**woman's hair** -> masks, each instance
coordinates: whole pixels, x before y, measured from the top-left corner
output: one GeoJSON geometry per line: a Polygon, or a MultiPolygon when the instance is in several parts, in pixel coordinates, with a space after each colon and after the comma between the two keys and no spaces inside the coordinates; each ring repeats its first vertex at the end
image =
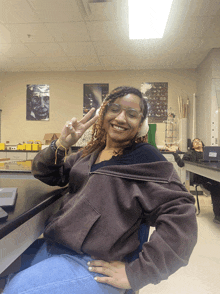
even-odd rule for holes
{"type": "Polygon", "coordinates": [[[204,144],[202,140],[198,138],[194,138],[192,142],[191,141],[190,150],[194,150],[193,145],[194,141],[197,140],[201,141],[203,147],[203,149],[205,145],[204,144]]]}
{"type": "MultiPolygon", "coordinates": [[[[137,89],[132,87],[123,86],[119,87],[118,87],[112,91],[107,95],[102,104],[100,108],[99,114],[99,118],[93,126],[92,131],[92,137],[91,139],[83,149],[82,157],[84,157],[89,154],[98,149],[99,150],[101,151],[105,147],[106,143],[106,132],[103,128],[104,117],[106,113],[108,104],[111,102],[112,103],[117,99],[129,94],[133,94],[139,97],[140,99],[140,107],[143,115],[141,121],[141,123],[146,119],[148,110],[147,106],[147,102],[143,97],[141,92],[137,89]]],[[[145,142],[146,142],[146,136],[141,137],[137,138],[137,135],[129,144],[129,146],[136,143],[145,142]]],[[[123,146],[123,148],[117,152],[115,152],[115,155],[121,155],[123,154],[123,150],[128,146],[123,146]]]]}

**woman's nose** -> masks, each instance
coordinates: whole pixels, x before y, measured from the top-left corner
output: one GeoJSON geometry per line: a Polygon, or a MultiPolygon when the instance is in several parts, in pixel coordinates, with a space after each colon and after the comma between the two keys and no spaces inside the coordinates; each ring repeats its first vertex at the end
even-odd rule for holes
{"type": "Polygon", "coordinates": [[[115,119],[119,121],[127,122],[126,121],[126,111],[123,109],[116,117],[115,119]]]}

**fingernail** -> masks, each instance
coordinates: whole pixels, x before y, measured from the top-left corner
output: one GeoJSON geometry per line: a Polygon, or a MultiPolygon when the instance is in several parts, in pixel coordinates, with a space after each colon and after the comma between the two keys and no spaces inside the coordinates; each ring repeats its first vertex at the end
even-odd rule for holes
{"type": "Polygon", "coordinates": [[[89,267],[88,270],[91,271],[92,271],[92,267],[89,267]]]}
{"type": "Polygon", "coordinates": [[[95,278],[93,279],[97,281],[97,277],[93,277],[95,278]]]}
{"type": "Polygon", "coordinates": [[[87,266],[88,265],[92,264],[89,262],[91,261],[87,262],[87,266]]]}

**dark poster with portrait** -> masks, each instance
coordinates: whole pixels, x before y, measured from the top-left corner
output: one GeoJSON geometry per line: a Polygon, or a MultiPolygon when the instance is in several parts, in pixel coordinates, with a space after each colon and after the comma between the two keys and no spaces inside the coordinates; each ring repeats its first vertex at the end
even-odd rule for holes
{"type": "Polygon", "coordinates": [[[49,104],[50,94],[49,85],[43,84],[45,85],[27,85],[26,102],[27,100],[26,116],[26,120],[33,120],[38,121],[45,120],[49,120],[49,104]]]}
{"type": "Polygon", "coordinates": [[[109,91],[109,84],[84,84],[83,101],[83,115],[84,115],[93,107],[95,107],[97,109],[99,108],[103,100],[108,93],[109,91]]]}
{"type": "Polygon", "coordinates": [[[161,123],[167,120],[168,95],[168,83],[166,82],[156,82],[152,83],[142,83],[141,86],[141,91],[148,104],[148,119],[149,123],[161,123]]]}

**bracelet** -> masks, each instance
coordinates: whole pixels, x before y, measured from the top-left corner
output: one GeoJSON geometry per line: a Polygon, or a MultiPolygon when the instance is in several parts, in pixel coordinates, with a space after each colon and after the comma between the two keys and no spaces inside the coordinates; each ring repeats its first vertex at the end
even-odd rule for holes
{"type": "Polygon", "coordinates": [[[63,156],[64,156],[64,161],[65,163],[66,159],[69,148],[64,147],[61,143],[57,148],[56,141],[57,143],[57,140],[53,140],[55,141],[52,141],[51,146],[52,148],[55,152],[55,164],[57,164],[57,159],[58,155],[63,156]],[[62,147],[63,149],[60,148],[62,147]]]}

